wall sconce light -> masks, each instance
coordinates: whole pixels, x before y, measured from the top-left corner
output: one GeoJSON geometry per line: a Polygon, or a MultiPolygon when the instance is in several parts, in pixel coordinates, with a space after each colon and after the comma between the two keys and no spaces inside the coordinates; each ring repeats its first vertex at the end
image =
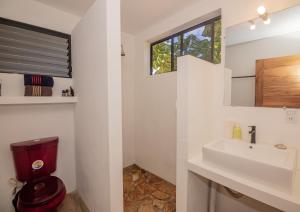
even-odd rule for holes
{"type": "Polygon", "coordinates": [[[271,23],[271,18],[270,20],[269,14],[268,14],[266,9],[265,6],[259,6],[257,9],[257,14],[258,12],[259,16],[263,21],[263,23],[267,25],[271,23]]]}
{"type": "Polygon", "coordinates": [[[126,56],[123,45],[121,45],[121,56],[126,56]]]}
{"type": "Polygon", "coordinates": [[[263,21],[263,23],[267,25],[271,23],[271,20],[267,13],[264,13],[266,14],[261,17],[263,21]]]}
{"type": "Polygon", "coordinates": [[[271,23],[271,19],[269,18],[265,20],[264,23],[265,24],[267,25],[271,23]]]}
{"type": "Polygon", "coordinates": [[[266,9],[265,6],[262,5],[257,8],[257,13],[260,15],[264,15],[266,13],[266,9]]]}
{"type": "Polygon", "coordinates": [[[255,30],[256,29],[256,25],[254,21],[252,20],[248,22],[250,22],[250,30],[255,30]]]}
{"type": "MultiPolygon", "coordinates": [[[[259,14],[259,18],[262,20],[265,25],[267,25],[271,23],[271,19],[268,13],[267,14],[267,10],[266,7],[262,5],[261,7],[260,5],[257,9],[257,13],[259,14]]],[[[252,30],[252,31],[256,29],[256,26],[254,21],[252,19],[250,22],[249,20],[250,26],[250,30],[252,30]]]]}

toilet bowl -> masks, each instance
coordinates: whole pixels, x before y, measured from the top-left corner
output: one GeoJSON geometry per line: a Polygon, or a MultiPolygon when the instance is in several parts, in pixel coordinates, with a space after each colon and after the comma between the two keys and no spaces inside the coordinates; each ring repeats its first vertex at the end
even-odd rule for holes
{"type": "Polygon", "coordinates": [[[18,194],[17,207],[20,212],[54,212],[64,199],[66,192],[65,186],[62,180],[57,177],[49,175],[56,170],[56,165],[58,142],[58,137],[53,137],[49,138],[46,138],[10,144],[13,155],[16,173],[16,177],[19,181],[27,183],[21,188],[18,194]]]}

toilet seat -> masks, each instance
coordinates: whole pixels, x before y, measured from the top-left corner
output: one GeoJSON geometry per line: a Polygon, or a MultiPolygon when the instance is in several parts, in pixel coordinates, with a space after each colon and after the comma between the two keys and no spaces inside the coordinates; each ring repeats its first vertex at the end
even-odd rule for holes
{"type": "Polygon", "coordinates": [[[62,181],[58,178],[54,176],[47,176],[28,183],[20,190],[18,202],[18,208],[30,208],[39,207],[56,202],[61,202],[64,198],[66,191],[65,187],[62,181]]]}

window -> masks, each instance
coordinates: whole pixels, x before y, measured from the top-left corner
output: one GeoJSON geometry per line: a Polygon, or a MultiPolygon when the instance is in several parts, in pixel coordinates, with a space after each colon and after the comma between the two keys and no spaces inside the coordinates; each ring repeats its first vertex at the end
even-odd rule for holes
{"type": "Polygon", "coordinates": [[[171,54],[172,50],[172,39],[168,39],[152,46],[152,59],[153,69],[157,70],[157,73],[162,73],[171,72],[172,70],[172,58],[171,54]]]}
{"type": "Polygon", "coordinates": [[[177,70],[177,57],[184,55],[191,55],[211,62],[217,64],[221,62],[221,17],[219,16],[189,29],[170,36],[157,42],[151,44],[151,75],[171,72],[177,70]]]}
{"type": "Polygon", "coordinates": [[[35,74],[40,75],[45,75],[61,77],[72,77],[71,58],[71,36],[66,34],[38,27],[10,20],[2,18],[0,18],[0,72],[5,73],[35,74]]]}

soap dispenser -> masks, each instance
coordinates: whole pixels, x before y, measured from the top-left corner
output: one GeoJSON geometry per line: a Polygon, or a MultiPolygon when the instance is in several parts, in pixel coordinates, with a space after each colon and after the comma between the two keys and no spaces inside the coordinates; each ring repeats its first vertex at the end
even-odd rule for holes
{"type": "Polygon", "coordinates": [[[241,128],[239,124],[235,124],[233,128],[232,137],[233,139],[240,140],[242,139],[242,132],[241,128]]]}

